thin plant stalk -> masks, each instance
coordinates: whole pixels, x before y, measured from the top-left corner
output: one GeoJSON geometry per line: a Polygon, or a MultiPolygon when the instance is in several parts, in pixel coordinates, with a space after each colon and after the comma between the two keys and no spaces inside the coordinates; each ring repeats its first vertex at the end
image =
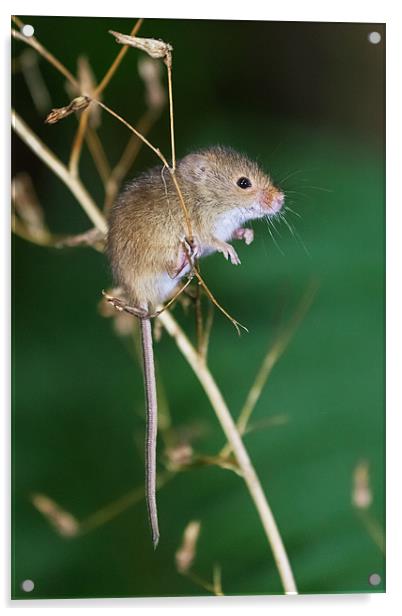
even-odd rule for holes
{"type": "Polygon", "coordinates": [[[12,112],[12,125],[15,131],[19,136],[31,149],[64,183],[74,195],[94,225],[105,234],[107,233],[107,224],[104,217],[87,191],[79,179],[72,176],[67,168],[55,155],[33,132],[14,110],[12,112]]]}
{"type": "Polygon", "coordinates": [[[69,166],[69,170],[70,174],[74,177],[78,177],[78,167],[83,144],[85,137],[88,125],[89,119],[89,109],[85,109],[81,114],[79,120],[79,124],[73,144],[70,156],[69,166]]]}
{"type": "MultiPolygon", "coordinates": [[[[237,421],[237,426],[241,436],[246,432],[247,426],[256,405],[266,384],[275,365],[286,349],[294,334],[312,303],[315,294],[317,290],[317,284],[313,281],[307,288],[300,301],[289,323],[286,327],[279,335],[272,346],[270,346],[265,356],[260,368],[250,389],[237,421]]],[[[229,455],[231,450],[229,443],[224,446],[219,455],[224,457],[229,455]]]]}
{"type": "MultiPolygon", "coordinates": [[[[77,176],[78,174],[78,166],[84,140],[88,128],[89,114],[89,110],[85,110],[80,117],[79,126],[74,140],[70,158],[69,168],[72,175],[77,176]]],[[[114,61],[104,76],[100,83],[95,89],[93,96],[94,98],[98,98],[105,89],[109,83],[128,50],[128,45],[121,48],[114,61]]],[[[135,36],[138,32],[142,24],[143,19],[139,19],[136,23],[132,30],[132,36],[135,36]]]]}
{"type": "MultiPolygon", "coordinates": [[[[115,73],[121,62],[127,52],[129,47],[128,45],[124,45],[119,51],[114,61],[101,81],[97,87],[94,94],[95,97],[99,96],[103,92],[115,73]]],[[[136,23],[130,33],[130,36],[136,36],[143,22],[141,17],[136,23]]]]}
{"type": "MultiPolygon", "coordinates": [[[[44,47],[39,42],[34,36],[30,37],[26,37],[21,33],[13,29],[12,30],[12,37],[21,41],[32,47],[60,72],[74,87],[79,93],[80,89],[80,85],[78,81],[68,69],[44,47]]],[[[19,19],[15,18],[14,21],[22,28],[24,24],[19,19]]]]}
{"type": "Polygon", "coordinates": [[[293,574],[286,551],[272,512],[262,488],[261,484],[233,419],[222,395],[206,364],[200,360],[198,353],[182,330],[169,312],[164,312],[159,317],[165,329],[173,339],[191,367],[203,387],[206,394],[210,401],[227,439],[230,444],[245,482],[258,513],[268,541],[271,547],[278,571],[286,594],[297,594],[297,589],[293,574]]]}
{"type": "Polygon", "coordinates": [[[85,136],[88,148],[103,184],[106,187],[109,178],[111,174],[111,169],[103,147],[101,142],[97,133],[94,129],[89,126],[86,132],[85,136]]]}
{"type": "Polygon", "coordinates": [[[173,103],[172,80],[172,57],[170,52],[166,60],[167,71],[168,73],[168,83],[169,105],[170,124],[171,144],[172,166],[172,170],[175,171],[176,169],[175,139],[174,134],[174,120],[173,103]]]}
{"type": "MultiPolygon", "coordinates": [[[[106,213],[110,210],[123,180],[137,156],[143,143],[135,134],[131,135],[119,160],[112,170],[109,174],[106,184],[105,195],[104,212],[106,213]]],[[[155,111],[148,109],[141,118],[138,123],[138,132],[145,135],[149,132],[158,114],[155,111]]]]}

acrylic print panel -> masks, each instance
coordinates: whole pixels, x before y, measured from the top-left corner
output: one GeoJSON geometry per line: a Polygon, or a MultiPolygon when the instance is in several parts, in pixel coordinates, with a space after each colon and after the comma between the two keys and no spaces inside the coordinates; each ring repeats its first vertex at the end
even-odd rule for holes
{"type": "Polygon", "coordinates": [[[12,54],[13,152],[13,485],[12,592],[13,598],[132,597],[304,593],[383,592],[385,588],[384,521],[384,79],[385,29],[382,24],[153,20],[19,16],[13,20],[12,54]],[[131,276],[135,290],[152,275],[153,284],[189,285],[159,317],[151,319],[156,367],[159,419],[156,471],[160,541],[153,548],[144,491],[144,449],[145,421],[139,319],[126,311],[139,295],[127,287],[116,291],[104,246],[111,208],[124,183],[151,168],[151,180],[134,184],[120,203],[128,219],[115,218],[123,245],[131,247],[130,260],[122,248],[112,259],[119,283],[121,268],[131,276]],[[253,165],[230,150],[207,150],[219,143],[253,160],[253,165]],[[182,275],[192,257],[192,277],[182,275]],[[183,157],[200,149],[202,153],[181,163],[183,157]],[[233,266],[235,248],[242,265],[233,266]],[[102,290],[118,299],[110,304],[102,290]]]}

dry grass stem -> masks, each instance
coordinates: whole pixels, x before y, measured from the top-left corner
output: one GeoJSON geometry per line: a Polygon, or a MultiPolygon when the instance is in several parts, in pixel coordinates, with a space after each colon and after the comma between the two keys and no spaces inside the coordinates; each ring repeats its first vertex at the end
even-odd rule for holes
{"type": "Polygon", "coordinates": [[[276,564],[285,592],[292,594],[297,593],[296,585],[287,555],[273,515],[266,498],[255,470],[225,401],[210,372],[206,365],[200,361],[198,354],[182,330],[169,312],[164,312],[159,318],[167,331],[175,341],[177,346],[184,356],[196,375],[209,399],[228,441],[232,448],[238,465],[258,513],[268,541],[271,547],[276,564]]]}
{"type": "MultiPolygon", "coordinates": [[[[145,97],[148,108],[137,123],[137,129],[144,137],[148,134],[155,122],[159,117],[166,100],[166,96],[160,80],[160,63],[146,57],[140,60],[138,64],[139,75],[143,79],[145,87],[145,97]]],[[[129,171],[137,156],[144,142],[133,133],[130,137],[120,159],[108,176],[105,186],[105,196],[104,211],[106,215],[112,206],[120,188],[122,182],[129,171]]]]}
{"type": "MultiPolygon", "coordinates": [[[[126,44],[119,52],[116,57],[114,61],[97,87],[94,94],[95,97],[99,96],[104,90],[109,83],[115,73],[121,62],[128,50],[128,46],[126,44]]],[[[137,34],[143,22],[142,18],[138,19],[131,32],[131,35],[134,36],[137,34]]]]}
{"type": "Polygon", "coordinates": [[[214,594],[217,596],[224,596],[224,594],[222,588],[222,572],[221,567],[219,564],[215,564],[213,568],[213,580],[214,594]]]}
{"type": "Polygon", "coordinates": [[[188,236],[191,241],[192,235],[192,229],[191,220],[181,190],[174,173],[169,165],[167,160],[160,150],[160,149],[156,147],[134,127],[122,117],[102,102],[98,100],[93,100],[99,105],[122,123],[151,149],[158,157],[171,174],[172,180],[177,191],[183,212],[187,229],[188,229],[188,236]]]}
{"type": "Polygon", "coordinates": [[[243,434],[245,435],[268,428],[277,427],[277,426],[286,425],[289,421],[289,416],[285,414],[278,414],[263,418],[261,420],[248,425],[243,434]]]}
{"type": "Polygon", "coordinates": [[[54,244],[53,236],[45,237],[46,236],[37,237],[31,235],[31,234],[24,225],[21,221],[15,214],[15,212],[12,212],[11,221],[11,226],[13,233],[28,242],[44,247],[53,246],[54,244]]]}
{"type": "Polygon", "coordinates": [[[72,147],[70,156],[69,165],[68,165],[70,174],[74,177],[78,177],[78,167],[81,153],[89,120],[89,116],[90,110],[86,108],[80,116],[79,125],[72,147]]]}
{"type": "Polygon", "coordinates": [[[352,501],[355,507],[362,509],[367,509],[372,503],[373,497],[370,485],[369,465],[367,460],[363,460],[355,467],[353,475],[353,482],[352,501]]]}
{"type": "MultiPolygon", "coordinates": [[[[264,388],[275,365],[286,349],[296,331],[306,314],[312,303],[318,287],[316,282],[312,282],[308,287],[302,297],[289,323],[269,348],[258,372],[241,411],[236,424],[241,435],[246,431],[247,425],[264,388]]],[[[231,449],[229,443],[221,450],[220,455],[225,456],[229,454],[231,449]]]]}
{"type": "MultiPolygon", "coordinates": [[[[96,511],[80,521],[71,514],[63,509],[49,497],[41,494],[33,494],[31,500],[34,507],[43,515],[56,531],[60,535],[67,538],[75,538],[93,531],[116,518],[128,509],[144,499],[145,495],[144,487],[142,486],[130,491],[126,494],[96,511]]],[[[175,474],[168,472],[158,474],[157,489],[161,488],[173,478],[175,474]]]]}
{"type": "Polygon", "coordinates": [[[171,147],[172,161],[172,170],[175,171],[176,167],[175,141],[174,132],[174,117],[173,102],[172,79],[172,55],[170,50],[166,56],[165,63],[167,67],[168,77],[169,108],[170,122],[171,147]]]}
{"type": "MultiPolygon", "coordinates": [[[[34,49],[41,55],[51,64],[75,87],[77,92],[81,91],[80,90],[80,84],[69,70],[44,47],[42,46],[34,36],[30,37],[26,37],[21,33],[13,29],[12,30],[12,37],[23,42],[30,46],[34,49]]],[[[18,19],[18,25],[22,28],[24,24],[18,19]]]]}
{"type": "Polygon", "coordinates": [[[194,274],[197,278],[200,284],[203,288],[206,294],[210,300],[231,322],[234,326],[239,336],[241,333],[240,328],[248,333],[248,329],[238,321],[231,316],[221,305],[214,296],[204,281],[196,267],[192,270],[194,274]]]}
{"type": "Polygon", "coordinates": [[[371,506],[373,502],[373,493],[371,487],[369,467],[369,462],[366,460],[361,460],[356,466],[353,473],[352,494],[352,503],[361,521],[365,527],[370,537],[384,555],[385,553],[385,538],[382,526],[374,516],[371,511],[371,506]]]}
{"type": "Polygon", "coordinates": [[[212,583],[205,580],[195,572],[192,568],[196,555],[196,549],[201,527],[200,521],[196,520],[190,522],[186,527],[183,534],[182,542],[175,555],[176,568],[179,573],[187,577],[197,585],[217,596],[223,596],[221,580],[221,567],[217,564],[213,566],[213,579],[212,583]]]}
{"type": "Polygon", "coordinates": [[[78,535],[80,527],[79,523],[73,515],[63,509],[56,503],[53,500],[42,494],[33,494],[31,497],[32,504],[46,519],[61,536],[68,538],[72,538],[78,535]]]}
{"type": "Polygon", "coordinates": [[[201,357],[201,352],[200,352],[203,336],[204,325],[203,320],[202,308],[201,287],[198,283],[195,288],[195,297],[193,301],[194,302],[195,320],[196,333],[197,347],[200,357],[201,357]]]}
{"type": "Polygon", "coordinates": [[[94,102],[101,106],[106,111],[113,116],[123,124],[154,152],[160,159],[165,167],[169,168],[168,162],[159,149],[152,145],[149,140],[145,137],[135,128],[121,116],[107,106],[102,102],[98,100],[94,100],[94,102]]]}
{"type": "Polygon", "coordinates": [[[45,245],[51,240],[51,234],[46,224],[43,210],[39,202],[30,176],[26,173],[19,173],[13,178],[11,188],[12,202],[14,210],[14,214],[20,220],[15,220],[15,225],[22,224],[33,241],[45,245]]]}
{"type": "Polygon", "coordinates": [[[147,57],[138,59],[138,71],[140,76],[144,82],[145,88],[145,100],[149,109],[159,113],[165,105],[166,99],[166,94],[161,82],[161,76],[160,63],[147,57]]]}
{"type": "Polygon", "coordinates": [[[104,186],[105,190],[111,173],[111,169],[102,144],[96,131],[96,130],[89,126],[86,132],[85,137],[87,145],[97,170],[104,186]]]}
{"type": "Polygon", "coordinates": [[[102,214],[97,207],[95,203],[78,178],[73,178],[66,167],[55,155],[31,130],[14,110],[12,112],[12,124],[13,128],[18,135],[45,164],[61,179],[74,195],[94,225],[102,232],[106,235],[107,231],[107,224],[102,214]]]}
{"type": "Polygon", "coordinates": [[[105,236],[98,228],[92,228],[85,232],[69,236],[64,236],[59,239],[54,243],[57,248],[66,247],[78,247],[80,246],[91,247],[100,252],[104,253],[105,243],[105,236]]]}
{"type": "Polygon", "coordinates": [[[368,534],[374,543],[378,548],[383,555],[386,551],[386,545],[384,531],[382,526],[369,510],[365,510],[359,509],[357,512],[368,534]]]}
{"type": "MultiPolygon", "coordinates": [[[[141,486],[132,490],[125,495],[101,508],[92,514],[85,518],[80,523],[80,534],[86,534],[100,527],[114,519],[129,508],[134,505],[143,500],[145,496],[145,490],[144,486],[141,486]]],[[[158,474],[156,490],[158,490],[167,484],[175,475],[169,471],[158,474]]]]}
{"type": "Polygon", "coordinates": [[[182,574],[186,574],[192,566],[196,555],[197,542],[200,534],[201,526],[200,521],[196,520],[190,522],[186,527],[183,534],[182,542],[178,550],[176,551],[175,558],[177,570],[182,574]]]}
{"type": "MultiPolygon", "coordinates": [[[[105,189],[105,196],[104,211],[106,215],[109,212],[118,193],[122,182],[133,164],[144,142],[135,135],[132,135],[129,139],[120,159],[108,176],[105,189]]],[[[138,131],[145,136],[149,132],[159,115],[154,110],[149,109],[142,116],[138,123],[138,131]]]]}
{"type": "MultiPolygon", "coordinates": [[[[89,96],[91,98],[95,98],[96,84],[96,79],[88,58],[83,55],[79,55],[77,62],[77,75],[80,85],[80,94],[89,96]]],[[[92,106],[91,108],[89,125],[95,129],[99,128],[101,121],[101,109],[96,106],[92,106]]],[[[68,83],[66,85],[69,90],[71,90],[68,83]]],[[[75,93],[71,92],[71,96],[73,97],[75,93]]]]}
{"type": "Polygon", "coordinates": [[[40,115],[46,113],[51,105],[51,98],[41,73],[38,61],[38,56],[33,49],[25,49],[19,56],[21,69],[34,104],[36,109],[40,115]]]}
{"type": "Polygon", "coordinates": [[[199,346],[199,354],[202,361],[206,362],[207,360],[209,345],[210,337],[212,329],[214,318],[214,305],[209,301],[207,315],[203,329],[202,335],[199,346]]]}

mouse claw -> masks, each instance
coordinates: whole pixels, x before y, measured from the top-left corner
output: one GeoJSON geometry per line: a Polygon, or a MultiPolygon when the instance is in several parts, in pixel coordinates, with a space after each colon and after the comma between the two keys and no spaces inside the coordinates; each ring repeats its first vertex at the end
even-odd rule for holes
{"type": "Polygon", "coordinates": [[[120,298],[111,295],[104,291],[101,292],[107,302],[113,306],[118,312],[126,312],[139,318],[147,318],[147,313],[144,309],[131,306],[124,300],[120,298]]]}
{"type": "Polygon", "coordinates": [[[233,246],[228,243],[219,241],[220,242],[216,244],[217,251],[222,253],[226,260],[230,260],[230,262],[234,265],[240,265],[241,263],[236,251],[233,246]]]}
{"type": "Polygon", "coordinates": [[[201,253],[200,245],[198,241],[194,236],[191,241],[191,242],[186,238],[185,237],[182,241],[192,261],[194,263],[194,259],[198,257],[201,253]]]}

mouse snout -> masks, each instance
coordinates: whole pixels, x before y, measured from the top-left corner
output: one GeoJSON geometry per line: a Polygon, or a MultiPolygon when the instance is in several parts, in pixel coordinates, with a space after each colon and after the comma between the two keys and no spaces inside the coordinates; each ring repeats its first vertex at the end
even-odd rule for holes
{"type": "Polygon", "coordinates": [[[282,192],[273,186],[271,186],[266,190],[264,191],[262,199],[262,206],[268,210],[268,215],[273,215],[280,211],[284,203],[285,198],[283,192],[282,192]]]}

